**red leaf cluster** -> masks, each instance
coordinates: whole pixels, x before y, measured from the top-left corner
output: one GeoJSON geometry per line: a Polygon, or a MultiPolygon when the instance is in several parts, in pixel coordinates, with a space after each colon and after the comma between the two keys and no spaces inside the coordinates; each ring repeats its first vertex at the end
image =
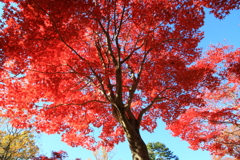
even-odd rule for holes
{"type": "MultiPolygon", "coordinates": [[[[52,151],[52,156],[50,157],[44,156],[46,155],[40,155],[42,156],[32,158],[32,160],[63,160],[68,157],[68,156],[67,152],[61,150],[57,152],[56,151],[52,151]]],[[[80,158],[76,158],[76,160],[82,160],[80,158]]]]}

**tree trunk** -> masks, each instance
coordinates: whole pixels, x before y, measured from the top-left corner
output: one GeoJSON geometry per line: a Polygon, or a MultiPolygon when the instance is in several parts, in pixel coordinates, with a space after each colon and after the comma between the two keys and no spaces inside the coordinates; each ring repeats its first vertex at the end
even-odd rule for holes
{"type": "Polygon", "coordinates": [[[127,134],[127,137],[131,151],[132,155],[132,160],[150,160],[149,157],[148,151],[146,145],[139,134],[133,133],[135,134],[127,134]]]}
{"type": "Polygon", "coordinates": [[[150,160],[149,157],[148,151],[146,145],[142,139],[139,130],[139,126],[137,121],[136,120],[132,120],[134,121],[127,119],[124,115],[122,118],[121,124],[123,128],[127,138],[132,155],[132,160],[150,160]]]}
{"type": "Polygon", "coordinates": [[[138,121],[134,116],[131,111],[132,110],[125,110],[125,109],[121,100],[116,106],[112,106],[113,110],[112,113],[115,118],[121,125],[122,126],[128,141],[129,145],[132,155],[132,160],[150,160],[148,152],[147,147],[142,138],[139,131],[140,125],[138,121]]]}

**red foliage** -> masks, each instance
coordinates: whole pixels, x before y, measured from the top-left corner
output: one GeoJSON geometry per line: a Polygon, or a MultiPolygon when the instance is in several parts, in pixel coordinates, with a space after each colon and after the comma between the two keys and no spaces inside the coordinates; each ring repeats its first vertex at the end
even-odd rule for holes
{"type": "MultiPolygon", "coordinates": [[[[191,143],[194,148],[199,148],[198,144],[214,137],[223,126],[217,127],[210,125],[205,125],[206,129],[214,130],[214,134],[206,135],[207,130],[198,133],[207,136],[197,139],[192,130],[200,130],[202,124],[185,125],[197,122],[201,119],[222,120],[221,116],[233,120],[237,118],[232,112],[236,108],[219,109],[209,113],[209,107],[204,100],[208,92],[218,91],[219,86],[226,76],[215,76],[218,59],[223,60],[219,55],[213,56],[213,51],[208,58],[201,58],[201,51],[197,46],[204,35],[199,29],[203,24],[205,14],[203,7],[213,8],[212,12],[219,18],[223,18],[232,9],[238,7],[240,1],[230,0],[222,0],[220,4],[215,0],[203,0],[195,1],[191,0],[173,1],[157,0],[153,1],[145,0],[141,1],[135,0],[88,1],[82,0],[30,0],[26,1],[18,0],[5,1],[3,17],[5,21],[1,21],[1,31],[0,41],[3,45],[2,51],[7,58],[4,62],[4,71],[1,75],[2,80],[1,87],[1,107],[3,115],[12,118],[12,122],[22,127],[35,126],[37,130],[51,134],[56,133],[62,133],[63,141],[72,146],[82,146],[88,149],[95,149],[101,145],[112,148],[115,144],[125,140],[124,134],[135,134],[126,138],[139,136],[139,128],[153,132],[157,125],[155,119],[162,118],[177,135],[184,134],[191,143]],[[98,144],[92,134],[93,127],[103,128],[99,136],[101,140],[98,144]],[[15,7],[10,2],[17,3],[15,7]]],[[[234,63],[231,67],[237,67],[234,63]]]]}
{"type": "MultiPolygon", "coordinates": [[[[50,158],[44,155],[40,155],[42,156],[32,158],[32,160],[63,160],[68,157],[68,156],[67,152],[61,150],[57,152],[53,151],[52,152],[52,156],[50,158]]],[[[82,160],[80,158],[76,158],[76,160],[82,160]]]]}
{"type": "Polygon", "coordinates": [[[215,74],[222,78],[222,82],[214,91],[204,90],[204,97],[206,104],[204,108],[192,108],[190,109],[180,116],[180,118],[167,127],[174,132],[173,136],[179,136],[183,139],[188,141],[191,145],[191,149],[198,149],[200,148],[208,150],[213,154],[222,156],[226,154],[232,155],[236,158],[240,158],[239,156],[240,148],[239,129],[240,125],[240,107],[239,103],[240,97],[240,87],[239,70],[237,70],[239,59],[239,48],[234,51],[232,46],[211,46],[211,48],[208,52],[206,57],[199,61],[201,65],[202,64],[215,68],[215,74]],[[230,128],[235,128],[234,130],[230,128]]]}

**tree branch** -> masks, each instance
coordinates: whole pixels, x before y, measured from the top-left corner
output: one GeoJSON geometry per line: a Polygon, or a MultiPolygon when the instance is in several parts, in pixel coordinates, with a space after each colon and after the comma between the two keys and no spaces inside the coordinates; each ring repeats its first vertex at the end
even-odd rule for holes
{"type": "Polygon", "coordinates": [[[85,105],[89,103],[95,102],[102,103],[108,103],[108,102],[97,100],[92,100],[82,103],[74,103],[60,104],[56,105],[52,107],[48,107],[47,109],[57,108],[57,107],[61,106],[74,105],[85,105]]]}
{"type": "Polygon", "coordinates": [[[103,55],[101,51],[101,49],[99,45],[99,43],[95,42],[95,45],[97,49],[98,53],[98,55],[101,61],[102,61],[102,65],[105,71],[105,77],[107,84],[107,88],[110,94],[111,99],[115,99],[115,97],[112,87],[113,89],[113,86],[110,81],[108,74],[108,70],[107,72],[108,67],[106,65],[104,61],[103,55]]]}
{"type": "MultiPolygon", "coordinates": [[[[118,61],[117,59],[118,65],[121,65],[121,61],[120,63],[121,59],[120,60],[121,56],[121,50],[118,40],[118,38],[120,34],[123,23],[124,14],[125,12],[125,7],[126,7],[124,4],[121,16],[120,23],[118,27],[118,31],[116,33],[115,43],[117,48],[118,56],[118,61]]],[[[115,18],[114,21],[116,21],[115,18]]],[[[115,13],[114,14],[115,16],[115,13]]],[[[116,25],[115,26],[116,28],[116,25]]]]}
{"type": "Polygon", "coordinates": [[[149,109],[150,111],[150,109],[157,100],[160,101],[165,97],[160,97],[156,96],[146,108],[142,109],[140,113],[139,114],[138,119],[137,119],[140,126],[140,124],[143,116],[149,109]]]}
{"type": "Polygon", "coordinates": [[[113,50],[111,45],[111,41],[109,33],[106,31],[104,27],[100,21],[101,20],[97,20],[101,28],[105,35],[107,40],[108,50],[112,59],[115,66],[117,66],[117,61],[114,55],[113,50]]]}
{"type": "Polygon", "coordinates": [[[138,121],[139,125],[140,125],[143,115],[148,111],[149,111],[154,104],[155,102],[159,102],[163,100],[164,99],[166,99],[166,97],[161,97],[163,96],[159,97],[159,96],[164,93],[167,89],[172,89],[170,88],[165,88],[164,90],[159,93],[158,94],[150,103],[147,107],[141,110],[138,117],[138,121]]]}

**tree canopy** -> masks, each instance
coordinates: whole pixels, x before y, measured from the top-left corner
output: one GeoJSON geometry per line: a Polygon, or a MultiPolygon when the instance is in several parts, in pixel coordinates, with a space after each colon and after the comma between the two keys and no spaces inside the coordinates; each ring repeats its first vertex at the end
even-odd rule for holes
{"type": "MultiPolygon", "coordinates": [[[[175,134],[190,142],[195,149],[201,147],[200,143],[206,142],[207,136],[201,140],[193,136],[195,130],[200,130],[201,121],[196,121],[196,117],[203,119],[207,117],[214,117],[209,121],[227,119],[236,120],[239,108],[227,108],[213,112],[204,112],[212,107],[206,101],[206,94],[216,92],[226,79],[237,80],[226,75],[224,70],[219,77],[217,67],[218,62],[225,62],[235,76],[235,68],[239,66],[226,60],[226,56],[220,56],[221,50],[210,51],[208,57],[204,57],[197,45],[205,35],[199,30],[204,24],[205,13],[204,7],[210,8],[212,13],[218,18],[224,18],[231,10],[239,7],[240,1],[236,0],[181,0],[177,1],[157,0],[92,0],[30,0],[26,1],[18,0],[0,0],[5,4],[1,24],[0,42],[2,46],[1,53],[1,110],[3,115],[12,119],[12,123],[16,124],[20,127],[35,127],[39,132],[54,133],[62,133],[62,140],[72,146],[80,146],[94,150],[101,146],[111,148],[118,143],[128,140],[134,160],[149,160],[146,146],[139,133],[140,129],[153,132],[157,125],[156,120],[160,117],[175,134]],[[102,129],[97,141],[92,133],[95,127],[102,129]],[[188,125],[195,122],[200,122],[195,125],[188,125]]],[[[209,129],[210,139],[219,134],[223,126],[217,126],[218,131],[212,132],[213,125],[207,123],[205,129],[209,129]]]]}
{"type": "Polygon", "coordinates": [[[235,158],[239,158],[239,147],[240,141],[239,137],[240,115],[240,111],[239,113],[240,106],[239,102],[240,98],[239,94],[240,88],[239,70],[237,70],[239,62],[239,49],[234,50],[233,46],[223,46],[211,46],[211,49],[207,53],[202,61],[206,65],[212,65],[216,69],[214,73],[223,79],[217,88],[212,91],[206,90],[204,92],[204,96],[206,107],[197,109],[192,108],[180,116],[179,120],[177,120],[167,127],[173,131],[174,131],[174,136],[179,136],[183,139],[188,141],[191,145],[191,149],[196,149],[200,148],[208,150],[213,154],[224,156],[226,154],[235,156],[235,158]]]}

